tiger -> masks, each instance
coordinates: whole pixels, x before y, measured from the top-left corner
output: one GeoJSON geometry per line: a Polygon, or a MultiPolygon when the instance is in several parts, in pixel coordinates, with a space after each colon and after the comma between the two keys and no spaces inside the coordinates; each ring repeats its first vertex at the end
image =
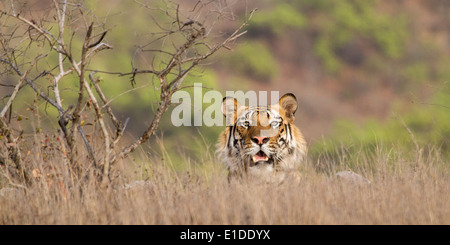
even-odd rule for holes
{"type": "Polygon", "coordinates": [[[237,177],[245,177],[268,183],[282,183],[287,179],[293,177],[296,181],[300,181],[301,175],[299,171],[299,167],[304,160],[307,153],[307,145],[301,130],[294,125],[295,115],[298,104],[295,95],[291,93],[287,93],[280,98],[278,102],[272,105],[264,106],[246,106],[242,105],[233,97],[223,97],[221,110],[227,121],[227,125],[224,131],[220,135],[216,147],[216,152],[218,157],[227,167],[229,181],[237,177]]]}

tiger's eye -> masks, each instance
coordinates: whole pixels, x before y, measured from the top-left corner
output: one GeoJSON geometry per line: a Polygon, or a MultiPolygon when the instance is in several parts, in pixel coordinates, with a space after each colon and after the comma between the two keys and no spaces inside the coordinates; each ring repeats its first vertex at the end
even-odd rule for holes
{"type": "Polygon", "coordinates": [[[281,124],[281,122],[280,122],[275,121],[271,123],[271,126],[275,128],[279,127],[281,124]]]}

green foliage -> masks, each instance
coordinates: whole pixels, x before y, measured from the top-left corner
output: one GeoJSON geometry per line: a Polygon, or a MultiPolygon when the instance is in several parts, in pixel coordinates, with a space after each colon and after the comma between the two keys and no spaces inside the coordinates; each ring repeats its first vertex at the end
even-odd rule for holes
{"type": "MultiPolygon", "coordinates": [[[[448,89],[437,93],[431,98],[429,102],[416,105],[409,111],[399,116],[395,115],[391,118],[383,122],[373,119],[368,121],[362,125],[358,125],[348,120],[341,120],[336,123],[334,135],[323,143],[318,143],[311,147],[311,154],[316,157],[325,152],[333,152],[336,145],[343,144],[351,149],[355,145],[361,145],[364,150],[374,152],[382,144],[390,146],[400,146],[411,151],[416,151],[415,140],[420,147],[437,147],[443,152],[446,157],[450,157],[449,153],[450,145],[450,107],[450,94],[448,89]]],[[[361,150],[357,149],[352,150],[361,150]]]]}
{"type": "Polygon", "coordinates": [[[339,58],[336,53],[337,50],[354,40],[358,39],[367,41],[376,45],[387,58],[396,59],[400,58],[404,53],[405,43],[408,37],[407,26],[407,19],[401,15],[392,15],[384,13],[377,9],[377,1],[358,1],[347,0],[343,1],[327,1],[328,5],[322,4],[322,1],[309,1],[301,2],[301,6],[306,9],[311,10],[312,15],[317,15],[317,22],[313,27],[318,34],[315,49],[315,53],[323,62],[324,66],[328,71],[335,72],[339,70],[342,66],[339,58]]]}
{"type": "Polygon", "coordinates": [[[373,17],[374,25],[373,29],[369,31],[373,36],[376,42],[384,53],[390,58],[396,59],[401,57],[404,53],[404,49],[406,41],[409,35],[407,31],[407,19],[403,16],[374,15],[373,17]]]}
{"type": "Polygon", "coordinates": [[[235,50],[228,56],[224,58],[227,65],[233,69],[241,73],[246,74],[256,79],[264,81],[270,81],[275,78],[278,74],[278,67],[276,62],[270,51],[262,42],[254,41],[249,41],[244,44],[237,46],[235,50]]]}
{"type": "Polygon", "coordinates": [[[427,81],[430,77],[429,69],[427,65],[428,64],[426,64],[422,62],[417,62],[406,66],[405,67],[402,71],[402,74],[407,81],[417,83],[415,84],[420,83],[427,82],[427,81]]]}
{"type": "Polygon", "coordinates": [[[249,27],[250,31],[262,31],[266,32],[268,31],[276,35],[280,35],[290,28],[296,29],[300,29],[306,26],[307,20],[305,16],[301,12],[297,11],[290,5],[286,3],[280,3],[275,6],[272,10],[268,11],[260,12],[256,12],[252,19],[249,27]]]}
{"type": "Polygon", "coordinates": [[[318,57],[322,60],[323,64],[323,65],[328,71],[333,72],[337,71],[341,68],[341,64],[340,61],[333,51],[333,45],[331,40],[327,38],[320,38],[316,43],[314,49],[315,52],[318,57]]]}
{"type": "Polygon", "coordinates": [[[449,83],[450,81],[450,68],[449,70],[450,64],[450,58],[446,57],[444,57],[439,61],[437,71],[437,80],[441,82],[444,82],[449,83]]]}
{"type": "Polygon", "coordinates": [[[413,133],[417,134],[418,139],[423,143],[428,143],[435,144],[442,147],[442,149],[448,151],[450,147],[450,91],[448,88],[440,91],[433,97],[432,97],[428,103],[424,103],[415,107],[405,116],[405,120],[411,129],[413,133]]]}

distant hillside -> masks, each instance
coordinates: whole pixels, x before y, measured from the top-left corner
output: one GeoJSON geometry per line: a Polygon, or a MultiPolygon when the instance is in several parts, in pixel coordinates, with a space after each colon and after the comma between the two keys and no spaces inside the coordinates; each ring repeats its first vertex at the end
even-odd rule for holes
{"type": "Polygon", "coordinates": [[[296,93],[300,101],[298,116],[299,124],[309,139],[319,139],[333,128],[335,119],[344,118],[361,122],[369,118],[383,119],[391,115],[392,105],[397,104],[408,104],[412,101],[419,103],[425,101],[446,82],[450,81],[450,2],[444,0],[424,1],[324,1],[244,1],[237,4],[238,16],[253,8],[258,8],[248,29],[248,34],[237,45],[233,53],[224,54],[223,60],[235,59],[244,61],[237,64],[242,68],[237,69],[223,61],[214,66],[218,72],[222,90],[235,89],[235,81],[250,81],[241,89],[272,90],[296,93]],[[269,62],[276,64],[270,69],[265,68],[269,62]]]}

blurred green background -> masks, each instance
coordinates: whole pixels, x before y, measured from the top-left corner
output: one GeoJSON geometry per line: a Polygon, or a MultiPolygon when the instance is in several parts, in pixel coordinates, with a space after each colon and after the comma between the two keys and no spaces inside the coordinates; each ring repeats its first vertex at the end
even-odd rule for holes
{"type": "MultiPolygon", "coordinates": [[[[233,12],[233,18],[216,26],[218,33],[229,33],[243,22],[251,9],[258,8],[246,29],[248,32],[238,40],[231,50],[222,51],[187,77],[186,84],[203,83],[203,93],[208,88],[219,91],[224,95],[227,90],[280,91],[280,95],[289,92],[294,93],[299,101],[299,108],[296,114],[296,124],[303,132],[310,146],[310,156],[314,158],[338,144],[349,146],[357,144],[372,149],[379,144],[401,146],[411,150],[416,148],[402,121],[410,129],[419,144],[436,146],[449,157],[450,138],[450,0],[411,0],[407,1],[373,0],[283,0],[275,1],[249,0],[244,1],[214,1],[217,6],[233,12]]],[[[171,42],[177,43],[177,37],[172,37],[169,42],[158,41],[146,46],[159,29],[154,20],[164,22],[164,15],[159,15],[140,4],[161,4],[157,1],[143,1],[137,2],[116,0],[112,1],[86,1],[86,5],[107,28],[111,28],[104,40],[115,48],[99,53],[89,64],[91,69],[127,72],[131,71],[131,60],[142,67],[164,61],[164,56],[141,52],[136,56],[138,48],[171,48],[171,42]]],[[[126,134],[131,137],[141,134],[144,126],[149,124],[158,100],[157,79],[149,75],[136,76],[136,85],[132,88],[128,77],[104,74],[96,74],[101,76],[101,85],[108,97],[113,98],[119,95],[111,104],[120,118],[131,117],[126,134]]],[[[199,161],[205,150],[214,151],[217,137],[224,127],[174,127],[170,122],[171,111],[167,111],[157,135],[174,162],[188,157],[199,161]]],[[[144,147],[150,154],[157,154],[162,145],[154,138],[144,147]]],[[[56,112],[49,109],[44,112],[43,122],[56,125],[56,112]]],[[[181,10],[189,11],[198,1],[180,1],[181,10]]],[[[77,83],[75,76],[72,82],[64,82],[67,94],[72,93],[77,83]]],[[[47,1],[35,1],[36,11],[45,10],[47,1]]],[[[33,99],[23,94],[21,99],[27,105],[33,104],[33,99]]],[[[73,44],[80,44],[83,40],[75,38],[73,44]]]]}

